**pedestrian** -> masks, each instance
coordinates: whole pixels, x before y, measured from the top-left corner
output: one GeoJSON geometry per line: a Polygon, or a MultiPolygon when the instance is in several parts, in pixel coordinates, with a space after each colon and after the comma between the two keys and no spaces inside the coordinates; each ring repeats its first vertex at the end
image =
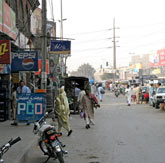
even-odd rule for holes
{"type": "Polygon", "coordinates": [[[74,112],[78,111],[79,113],[77,98],[78,100],[78,96],[81,90],[76,86],[74,90],[74,101],[73,99],[74,105],[74,112]]]}
{"type": "Polygon", "coordinates": [[[18,125],[16,119],[17,103],[16,90],[18,88],[14,87],[12,89],[11,98],[11,102],[13,117],[13,123],[10,124],[13,125],[17,126],[18,125]]]}
{"type": "Polygon", "coordinates": [[[70,129],[70,124],[69,120],[70,112],[68,100],[65,92],[63,87],[61,88],[59,88],[58,93],[58,95],[56,99],[55,110],[56,114],[57,112],[58,120],[58,131],[60,134],[62,127],[66,129],[68,133],[68,136],[70,136],[72,132],[71,127],[70,129]]]}
{"type": "Polygon", "coordinates": [[[149,89],[149,105],[153,106],[151,105],[153,105],[152,97],[153,99],[154,88],[152,83],[151,82],[149,89]]]}
{"type": "Polygon", "coordinates": [[[102,84],[99,84],[98,89],[98,91],[100,102],[104,101],[103,100],[103,95],[105,92],[102,86],[102,84]]]}
{"type": "Polygon", "coordinates": [[[23,80],[21,80],[20,79],[19,86],[17,89],[17,93],[23,94],[24,93],[31,93],[31,92],[30,88],[26,86],[23,80]]]}
{"type": "Polygon", "coordinates": [[[97,96],[97,92],[96,87],[94,83],[92,83],[91,88],[91,93],[95,95],[96,96],[97,96]]]}
{"type": "Polygon", "coordinates": [[[100,106],[97,101],[96,97],[92,94],[92,96],[89,91],[90,90],[85,90],[85,94],[86,93],[83,97],[82,101],[83,105],[83,110],[85,114],[85,115],[84,119],[86,124],[85,128],[88,129],[90,128],[90,124],[94,125],[95,124],[94,121],[94,106],[95,108],[100,107],[100,106]]]}
{"type": "Polygon", "coordinates": [[[139,104],[139,99],[140,91],[141,89],[139,84],[137,84],[136,87],[136,104],[139,104]]]}
{"type": "Polygon", "coordinates": [[[128,106],[131,106],[132,95],[134,94],[133,86],[129,87],[129,85],[127,85],[127,87],[125,91],[126,92],[127,102],[128,106]]]}
{"type": "Polygon", "coordinates": [[[79,111],[82,112],[83,110],[83,104],[82,100],[84,95],[86,94],[84,90],[81,90],[78,97],[77,101],[78,103],[79,111]]]}
{"type": "MultiPolygon", "coordinates": [[[[27,94],[31,93],[31,92],[30,88],[26,86],[24,81],[22,80],[20,80],[19,85],[19,87],[17,89],[17,93],[20,94],[27,94]]],[[[29,121],[28,123],[27,121],[26,125],[30,125],[29,121]]]]}

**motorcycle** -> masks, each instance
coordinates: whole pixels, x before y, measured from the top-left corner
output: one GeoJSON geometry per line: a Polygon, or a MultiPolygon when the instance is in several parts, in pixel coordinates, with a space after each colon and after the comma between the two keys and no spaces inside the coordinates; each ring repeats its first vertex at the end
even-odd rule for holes
{"type": "Polygon", "coordinates": [[[58,159],[60,163],[65,163],[63,156],[63,155],[68,153],[68,152],[63,150],[62,148],[66,146],[62,144],[63,143],[59,141],[58,137],[62,136],[62,133],[57,133],[55,128],[49,124],[46,123],[46,118],[48,114],[48,112],[46,112],[46,114],[38,121],[34,123],[33,133],[36,134],[38,134],[39,138],[38,143],[41,150],[44,154],[45,155],[49,156],[48,157],[46,161],[43,163],[49,162],[47,161],[51,158],[58,159]]]}
{"type": "Polygon", "coordinates": [[[120,94],[119,90],[117,89],[116,88],[115,92],[114,92],[116,97],[118,97],[120,94]]]}
{"type": "Polygon", "coordinates": [[[17,138],[13,140],[12,138],[7,144],[6,144],[1,147],[0,148],[0,163],[4,163],[4,160],[2,158],[3,155],[8,151],[10,147],[22,139],[19,137],[17,137],[17,138]]]}

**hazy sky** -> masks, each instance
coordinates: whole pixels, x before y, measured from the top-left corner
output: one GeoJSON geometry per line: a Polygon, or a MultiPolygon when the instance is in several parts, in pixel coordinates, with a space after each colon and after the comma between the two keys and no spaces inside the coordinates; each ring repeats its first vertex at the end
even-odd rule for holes
{"type": "MultiPolygon", "coordinates": [[[[117,56],[117,67],[127,65],[130,60],[130,55],[135,55],[148,53],[152,53],[159,49],[165,48],[165,14],[164,10],[165,2],[164,0],[62,0],[63,3],[63,18],[66,18],[67,20],[63,22],[64,38],[73,38],[76,40],[72,41],[71,50],[72,48],[71,57],[67,61],[68,70],[70,71],[75,70],[84,63],[89,63],[96,69],[100,68],[101,63],[104,67],[107,60],[113,66],[113,47],[112,39],[107,39],[113,37],[113,31],[111,30],[113,27],[113,18],[115,18],[115,23],[117,28],[116,31],[116,36],[117,46],[116,52],[117,56]]],[[[60,20],[60,2],[61,0],[47,0],[48,8],[48,18],[51,19],[52,17],[50,3],[52,1],[53,3],[53,15],[55,20],[60,20]]],[[[59,28],[61,24],[57,23],[57,37],[60,33],[59,28]]]]}

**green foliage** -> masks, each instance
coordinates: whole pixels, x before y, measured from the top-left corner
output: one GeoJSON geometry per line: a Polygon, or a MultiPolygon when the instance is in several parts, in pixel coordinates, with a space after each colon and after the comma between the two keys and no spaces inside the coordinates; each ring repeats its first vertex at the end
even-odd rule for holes
{"type": "Polygon", "coordinates": [[[74,76],[82,76],[86,77],[90,79],[93,79],[94,78],[94,74],[96,71],[91,65],[87,63],[88,64],[84,64],[80,66],[79,67],[77,71],[75,71],[71,72],[71,75],[74,76]]]}

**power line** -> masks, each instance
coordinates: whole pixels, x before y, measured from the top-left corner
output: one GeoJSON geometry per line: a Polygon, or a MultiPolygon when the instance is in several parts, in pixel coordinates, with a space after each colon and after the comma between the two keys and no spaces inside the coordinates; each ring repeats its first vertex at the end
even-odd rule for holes
{"type": "Polygon", "coordinates": [[[83,35],[95,33],[104,32],[110,31],[112,29],[107,29],[103,30],[95,31],[80,33],[70,34],[71,35],[83,35]]]}
{"type": "Polygon", "coordinates": [[[95,48],[87,49],[77,50],[73,50],[71,51],[77,52],[78,50],[78,52],[91,51],[103,49],[108,49],[113,47],[103,47],[101,48],[95,48]]]}
{"type": "Polygon", "coordinates": [[[156,23],[152,23],[148,24],[136,25],[128,26],[124,26],[121,28],[127,28],[125,29],[132,28],[142,28],[150,26],[158,25],[163,24],[165,25],[165,22],[160,22],[156,23]]]}
{"type": "Polygon", "coordinates": [[[76,43],[79,44],[86,43],[93,42],[106,41],[110,39],[111,38],[106,38],[102,39],[94,39],[81,41],[76,40],[75,44],[76,43]]]}

